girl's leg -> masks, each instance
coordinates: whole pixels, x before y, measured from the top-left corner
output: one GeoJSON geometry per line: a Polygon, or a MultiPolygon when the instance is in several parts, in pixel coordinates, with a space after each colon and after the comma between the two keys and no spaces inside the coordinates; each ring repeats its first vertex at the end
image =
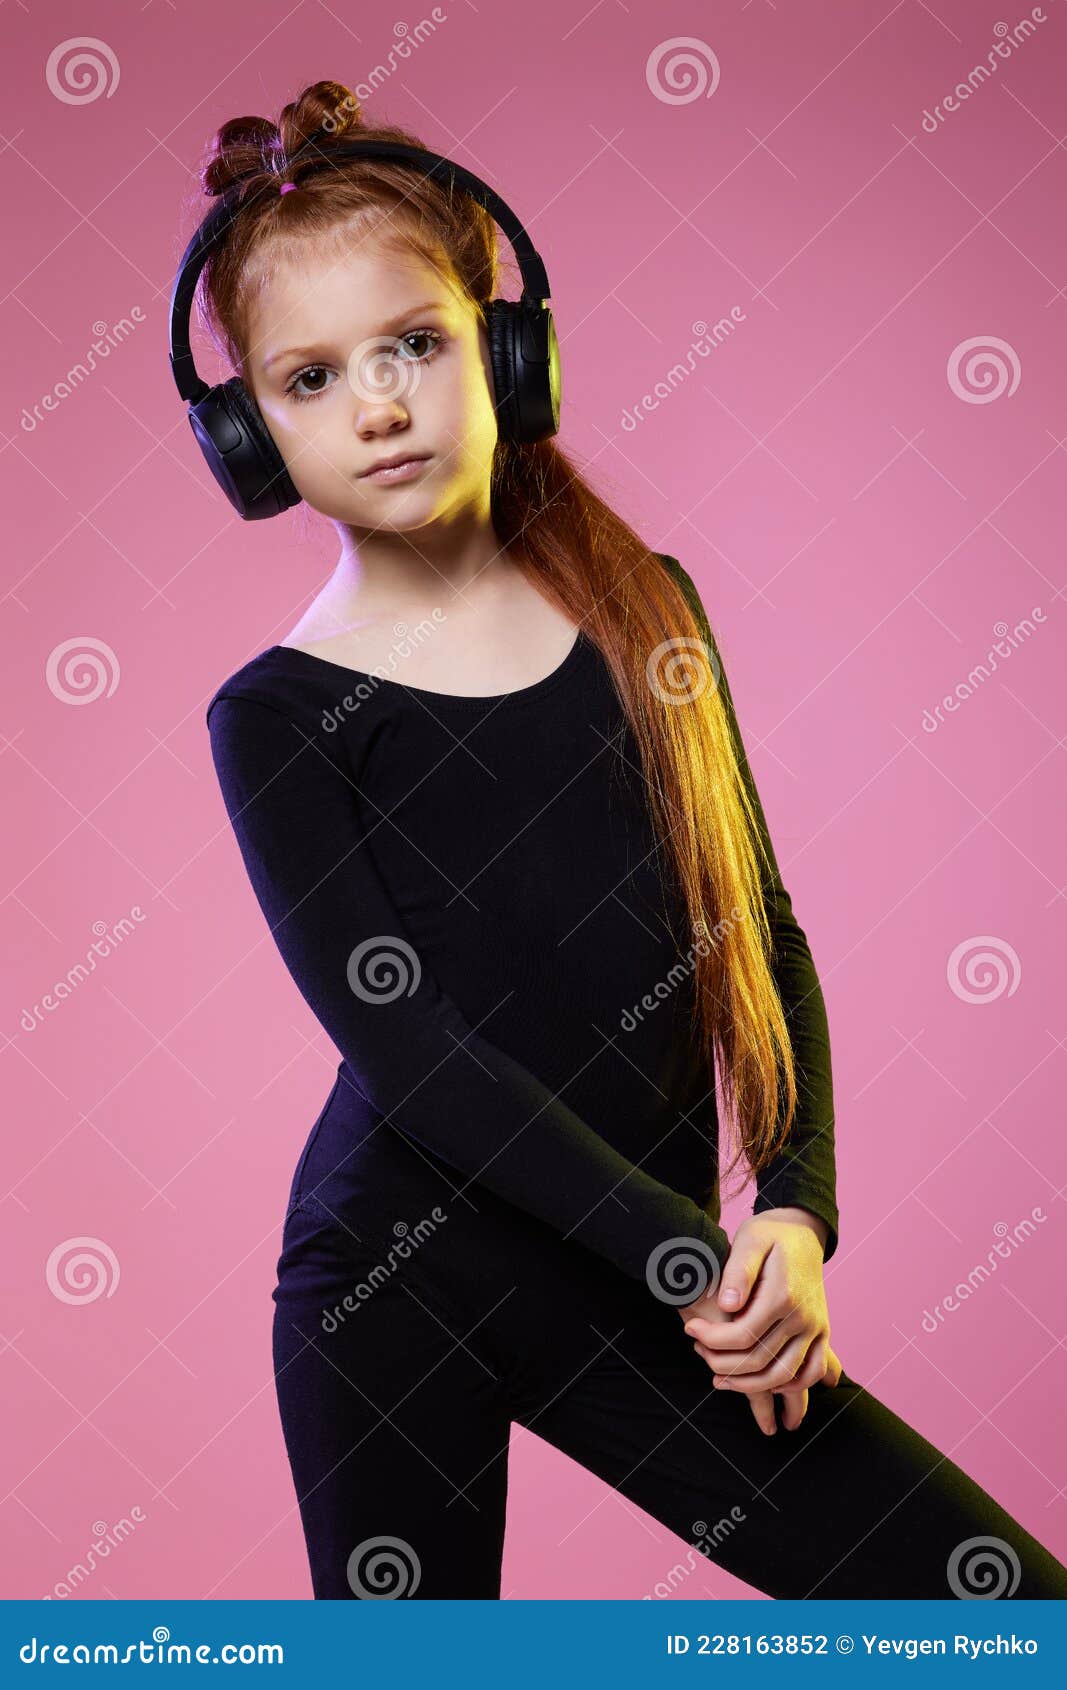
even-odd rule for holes
{"type": "Polygon", "coordinates": [[[715,1390],[707,1364],[692,1351],[675,1310],[666,1306],[634,1319],[602,1323],[594,1357],[563,1393],[513,1417],[594,1472],[690,1544],[692,1549],[773,1598],[1067,1598],[1067,1569],[946,1455],[846,1374],[837,1387],[817,1386],[810,1393],[807,1415],[797,1430],[762,1434],[744,1397],[715,1390]]]}
{"type": "Polygon", "coordinates": [[[491,1358],[482,1352],[479,1333],[445,1307],[434,1308],[394,1254],[354,1234],[312,1197],[291,1211],[286,1221],[275,1299],[273,1350],[279,1409],[317,1598],[499,1598],[504,1531],[510,1422],[491,1358]]]}

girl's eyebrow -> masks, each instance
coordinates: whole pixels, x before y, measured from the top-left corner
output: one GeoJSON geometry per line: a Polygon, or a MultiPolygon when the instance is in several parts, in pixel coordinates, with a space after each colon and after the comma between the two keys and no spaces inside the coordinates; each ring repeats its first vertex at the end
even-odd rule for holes
{"type": "MultiPolygon", "coordinates": [[[[411,317],[417,314],[435,310],[444,310],[448,308],[447,303],[442,301],[428,301],[407,308],[380,326],[379,333],[384,334],[392,333],[411,317]]],[[[290,357],[308,357],[318,352],[320,347],[312,346],[291,348],[274,353],[264,361],[262,367],[264,372],[277,362],[290,357]]]]}

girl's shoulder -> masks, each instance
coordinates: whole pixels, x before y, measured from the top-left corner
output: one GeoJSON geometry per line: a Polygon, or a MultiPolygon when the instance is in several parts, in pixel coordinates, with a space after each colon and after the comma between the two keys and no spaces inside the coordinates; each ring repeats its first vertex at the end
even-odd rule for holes
{"type": "Polygon", "coordinates": [[[299,648],[276,644],[265,649],[238,667],[217,686],[205,708],[205,720],[209,720],[214,706],[223,698],[245,700],[270,708],[298,722],[309,731],[317,732],[333,714],[335,707],[357,685],[358,677],[315,658],[299,648]]]}

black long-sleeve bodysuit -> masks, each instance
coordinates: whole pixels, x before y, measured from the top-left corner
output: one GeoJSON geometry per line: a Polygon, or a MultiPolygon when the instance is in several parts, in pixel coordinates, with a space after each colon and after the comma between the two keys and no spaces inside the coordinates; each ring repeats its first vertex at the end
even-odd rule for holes
{"type": "MultiPolygon", "coordinates": [[[[682,1537],[728,1522],[710,1553],[737,1576],[774,1596],[946,1596],[955,1548],[981,1532],[1002,1538],[1024,1568],[1017,1595],[1067,1595],[1065,1570],[962,1471],[852,1379],[816,1387],[799,1431],[764,1436],[742,1395],[718,1392],[677,1318],[694,1252],[725,1261],[729,1242],[720,1226],[714,1083],[696,1053],[689,932],[647,823],[636,748],[600,652],[584,633],[549,677],[499,698],[454,697],[366,676],[295,649],[271,646],[226,680],[207,707],[214,766],[249,876],[284,962],[343,1059],[293,1175],[278,1271],[273,1346],[279,1403],[316,1597],[500,1595],[510,1426],[519,1423],[561,1448],[682,1537]]],[[[825,1007],[809,949],[775,865],[768,887],[777,978],[793,1040],[799,1094],[794,1138],[759,1179],[754,1208],[800,1205],[827,1221],[826,1258],[837,1248],[831,1070],[825,1007]]],[[[675,559],[663,558],[686,592],[712,640],[694,585],[675,559]]],[[[771,864],[775,861],[746,762],[743,766],[771,864]]],[[[719,684],[737,734],[726,677],[719,684]]]]}
{"type": "MultiPolygon", "coordinates": [[[[677,966],[691,944],[680,903],[670,901],[637,784],[638,754],[594,642],[581,632],[567,660],[545,680],[500,698],[455,698],[387,681],[361,684],[352,671],[292,648],[272,647],[222,684],[207,710],[213,753],[228,812],[257,896],[293,978],[343,1057],[339,1096],[357,1134],[383,1119],[465,1174],[642,1279],[658,1244],[695,1236],[723,1262],[729,1245],[719,1224],[715,1095],[710,1073],[695,1053],[691,972],[677,966]]],[[[825,1257],[836,1248],[833,1111],[827,1020],[812,956],[776,867],[771,894],[780,987],[797,1056],[799,1101],[794,1137],[759,1181],[754,1207],[805,1205],[831,1227],[825,1257]]],[[[672,566],[700,609],[693,583],[673,558],[672,566]]],[[[726,677],[720,687],[737,732],[726,677]]]]}

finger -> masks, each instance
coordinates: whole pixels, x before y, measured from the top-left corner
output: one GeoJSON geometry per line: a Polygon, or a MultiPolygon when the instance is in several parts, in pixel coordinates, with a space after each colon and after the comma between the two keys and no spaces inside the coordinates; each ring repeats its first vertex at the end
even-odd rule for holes
{"type": "Polygon", "coordinates": [[[746,1350],[773,1331],[779,1323],[796,1312],[785,1297],[772,1288],[759,1288],[749,1307],[736,1317],[727,1320],[719,1313],[713,1318],[700,1314],[694,1314],[685,1321],[685,1329],[688,1334],[725,1350],[746,1350]]]}
{"type": "Polygon", "coordinates": [[[797,1371],[794,1381],[794,1386],[809,1387],[820,1382],[824,1382],[827,1369],[827,1357],[829,1353],[827,1338],[823,1335],[813,1343],[804,1361],[797,1371]]]}
{"type": "Polygon", "coordinates": [[[724,1311],[736,1313],[741,1310],[748,1300],[770,1249],[769,1244],[745,1243],[735,1242],[724,1265],[717,1294],[717,1302],[724,1311]]]}
{"type": "Polygon", "coordinates": [[[804,1316],[797,1311],[779,1322],[765,1335],[756,1339],[748,1350],[728,1350],[722,1346],[718,1332],[700,1340],[717,1356],[717,1371],[732,1376],[764,1370],[771,1366],[792,1339],[804,1336],[804,1316]]]}
{"type": "MultiPolygon", "coordinates": [[[[691,1306],[685,1324],[698,1320],[718,1334],[724,1348],[747,1348],[758,1338],[763,1336],[780,1320],[794,1312],[795,1302],[790,1295],[782,1267],[773,1265],[774,1257],[768,1257],[744,1306],[734,1313],[722,1308],[717,1297],[709,1293],[691,1306]]],[[[702,1331],[697,1334],[704,1340],[708,1334],[702,1331]]]]}
{"type": "MultiPolygon", "coordinates": [[[[777,1429],[773,1395],[769,1392],[753,1394],[749,1399],[752,1412],[765,1435],[773,1435],[777,1429]]],[[[708,1359],[705,1347],[694,1341],[694,1349],[706,1360],[708,1359]]]]}
{"type": "Polygon", "coordinates": [[[751,1410],[762,1432],[768,1435],[773,1435],[777,1429],[773,1394],[769,1393],[762,1393],[750,1398],[751,1410]]]}
{"type": "Polygon", "coordinates": [[[826,1370],[826,1365],[823,1355],[826,1344],[825,1336],[814,1341],[795,1372],[793,1378],[772,1388],[781,1393],[795,1393],[806,1390],[822,1381],[826,1370]]]}
{"type": "Polygon", "coordinates": [[[805,1358],[809,1346],[807,1336],[802,1336],[786,1345],[771,1367],[755,1373],[732,1375],[727,1376],[717,1371],[716,1388],[722,1390],[738,1390],[749,1394],[762,1390],[779,1391],[793,1382],[805,1358]]]}
{"type": "Polygon", "coordinates": [[[809,1394],[807,1388],[799,1391],[787,1392],[782,1393],[782,1425],[789,1430],[796,1430],[801,1423],[807,1410],[809,1394]]]}

